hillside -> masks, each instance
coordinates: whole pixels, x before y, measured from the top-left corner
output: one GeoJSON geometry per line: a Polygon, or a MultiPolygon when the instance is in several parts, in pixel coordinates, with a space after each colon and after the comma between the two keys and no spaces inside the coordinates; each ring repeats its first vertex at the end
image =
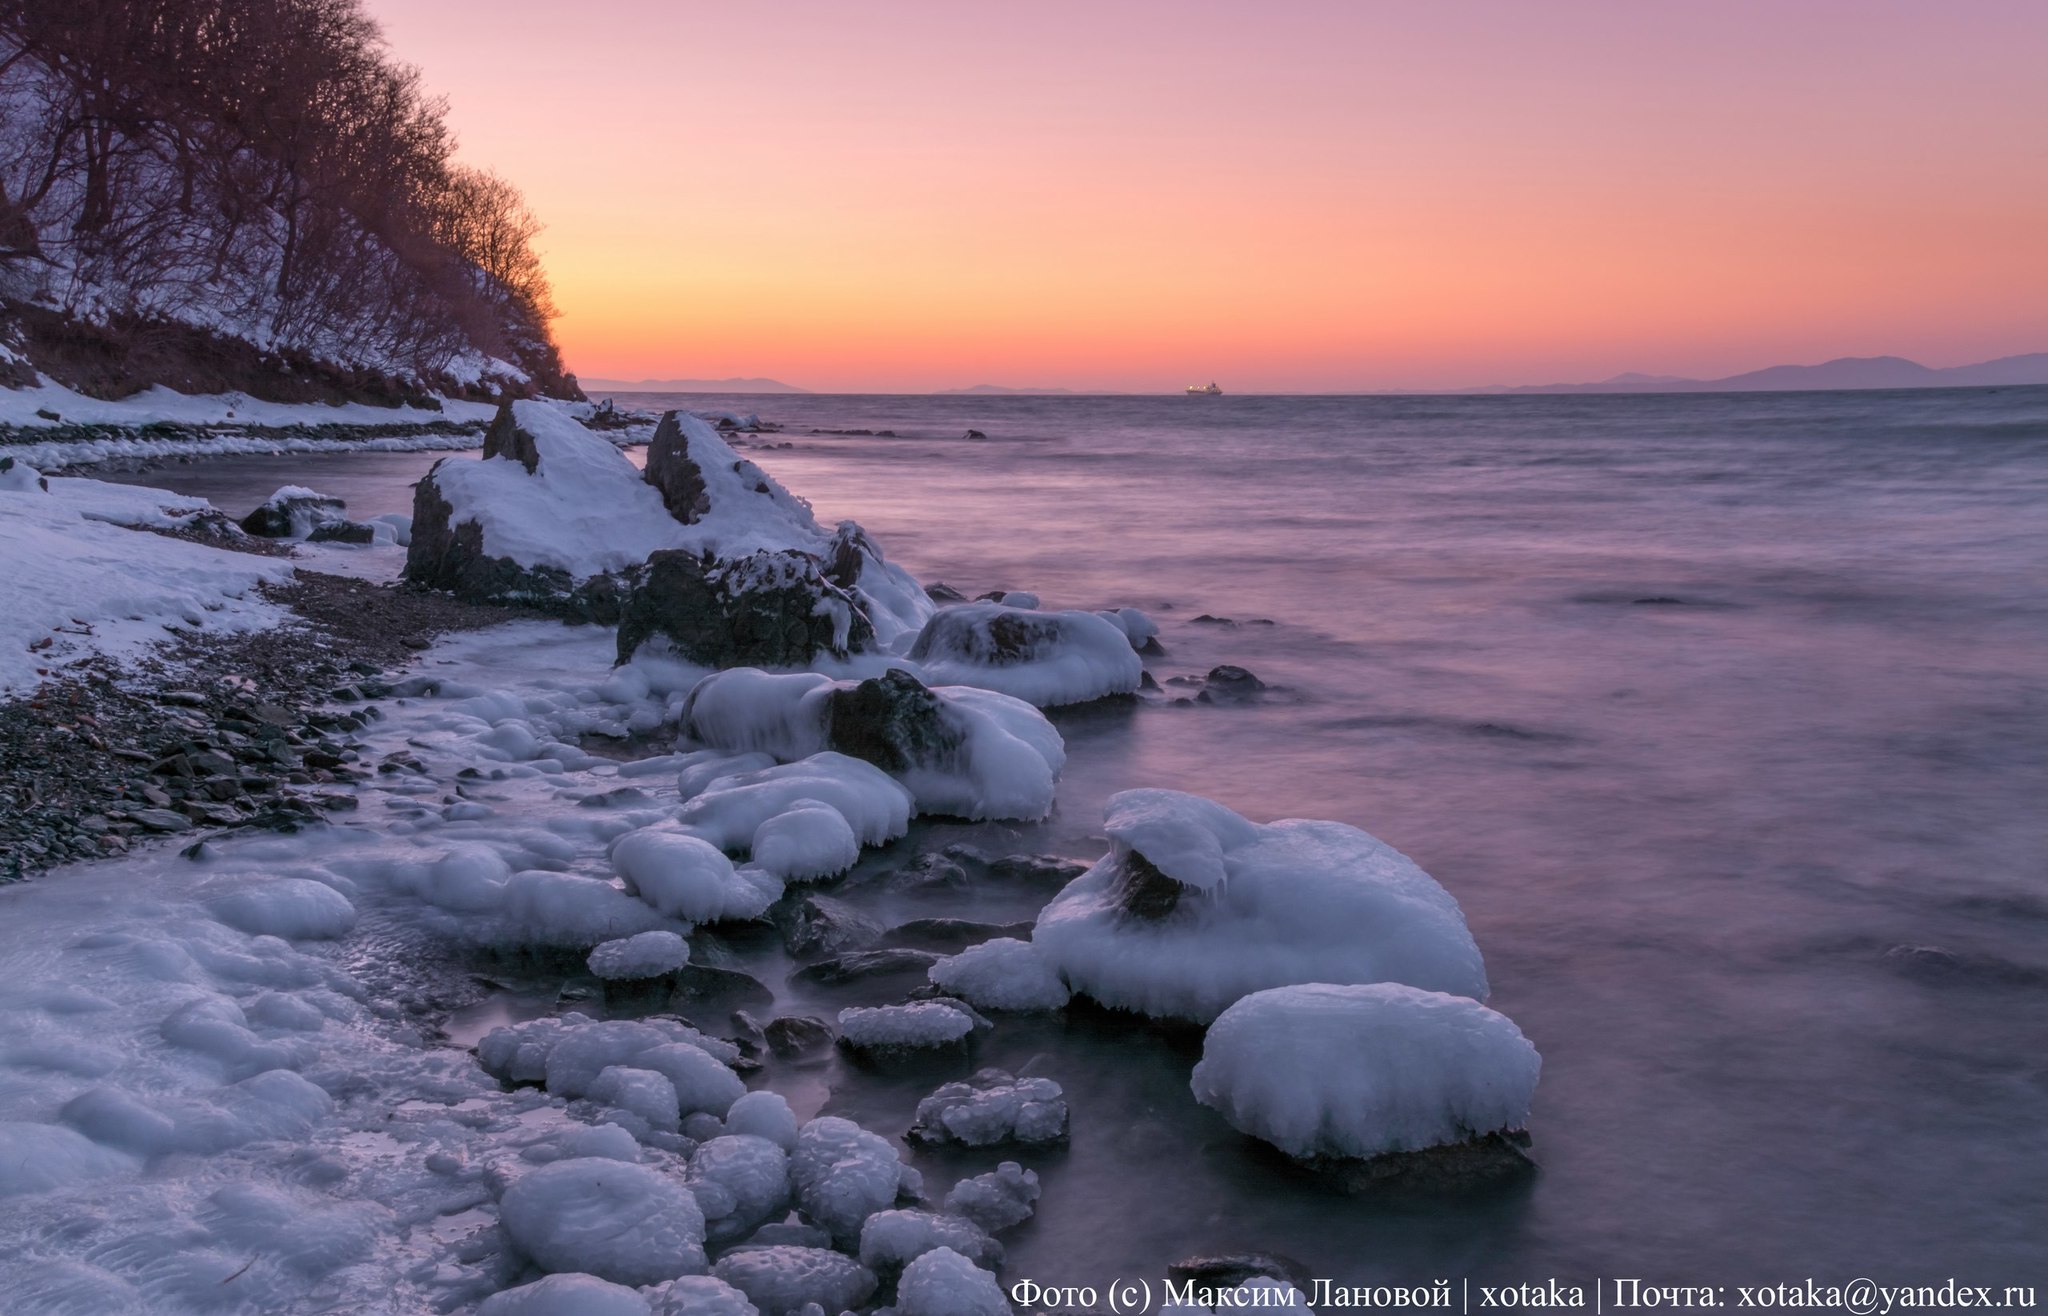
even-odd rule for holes
{"type": "Polygon", "coordinates": [[[478,398],[514,393],[580,397],[548,330],[554,310],[532,240],[540,227],[510,183],[456,161],[444,106],[424,89],[417,71],[392,59],[359,0],[101,0],[91,5],[0,5],[0,384],[19,386],[42,376],[97,398],[120,398],[159,384],[187,393],[239,392],[270,401],[362,401],[392,405],[431,393],[478,398]]]}
{"type": "Polygon", "coordinates": [[[1474,392],[1563,394],[1570,393],[1749,392],[2006,386],[2048,384],[2048,353],[2031,353],[1954,367],[1931,368],[1898,356],[1842,358],[1815,365],[1779,365],[1724,378],[1705,380],[1631,373],[1592,383],[1492,387],[1474,392]]]}

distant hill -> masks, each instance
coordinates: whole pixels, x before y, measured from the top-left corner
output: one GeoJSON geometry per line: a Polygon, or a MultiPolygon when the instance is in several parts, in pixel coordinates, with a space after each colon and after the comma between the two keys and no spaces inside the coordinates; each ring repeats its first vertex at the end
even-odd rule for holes
{"type": "Polygon", "coordinates": [[[583,378],[579,381],[587,391],[704,393],[731,394],[800,394],[810,391],[769,378],[735,378],[721,379],[678,379],[629,381],[595,378],[583,378]]]}
{"type": "Polygon", "coordinates": [[[936,395],[1067,395],[1072,393],[1071,389],[1052,387],[1013,387],[990,384],[979,384],[971,387],[935,390],[936,395]]]}
{"type": "Polygon", "coordinates": [[[1780,365],[1711,381],[1630,373],[1593,383],[1489,387],[1469,392],[1527,394],[1591,394],[1598,393],[1795,391],[1996,386],[2048,384],[2048,353],[2030,353],[1964,366],[1934,369],[1900,357],[1842,358],[1816,365],[1780,365]]]}

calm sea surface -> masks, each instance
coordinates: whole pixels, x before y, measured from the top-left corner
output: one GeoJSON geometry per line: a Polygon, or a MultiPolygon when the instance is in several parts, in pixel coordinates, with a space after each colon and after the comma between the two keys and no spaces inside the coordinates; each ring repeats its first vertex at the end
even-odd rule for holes
{"type": "MultiPolygon", "coordinates": [[[[1106,795],[1137,784],[1196,790],[1258,819],[1300,815],[1353,822],[1408,852],[1459,899],[1487,960],[1495,996],[1545,1056],[1532,1127],[1541,1173],[1521,1189],[1456,1202],[1338,1198],[1264,1156],[1189,1098],[1190,1045],[1090,1023],[1005,1025],[982,1059],[1057,1077],[1074,1103],[1072,1149],[1057,1158],[1022,1158],[1045,1176],[1040,1219],[1010,1239],[1011,1276],[1096,1284],[1204,1248],[1269,1248],[1349,1282],[1641,1278],[1658,1283],[2048,1281],[2048,388],[1894,393],[1565,398],[619,397],[623,403],[753,411],[786,427],[752,455],[829,519],[855,517],[924,581],[1038,591],[1047,607],[1137,605],[1162,622],[1161,681],[1231,661],[1279,689],[1251,708],[1155,705],[1060,715],[1071,758],[1054,821],[1006,831],[1021,848],[1091,855],[1106,795]],[[822,429],[895,430],[895,437],[824,435],[822,429]]],[[[287,480],[342,492],[358,514],[407,509],[427,454],[203,462],[137,477],[202,493],[238,513],[287,480]]],[[[860,1079],[830,1094],[830,1110],[899,1129],[926,1084],[860,1079]]],[[[1028,919],[1028,903],[918,911],[1028,919]]]]}

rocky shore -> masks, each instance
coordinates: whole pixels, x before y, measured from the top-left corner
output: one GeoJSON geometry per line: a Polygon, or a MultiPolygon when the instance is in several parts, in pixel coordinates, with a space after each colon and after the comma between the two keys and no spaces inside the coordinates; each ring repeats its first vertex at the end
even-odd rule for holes
{"type": "MultiPolygon", "coordinates": [[[[290,584],[261,591],[296,617],[288,626],[255,632],[179,638],[140,663],[90,658],[25,697],[0,704],[0,882],[63,863],[123,853],[143,839],[184,834],[197,828],[251,826],[290,829],[326,810],[353,808],[354,797],[327,788],[402,765],[365,761],[353,734],[381,714],[377,702],[392,693],[390,675],[445,632],[483,628],[522,615],[516,608],[471,605],[432,592],[300,570],[290,584]]],[[[275,554],[277,546],[254,539],[241,542],[246,551],[275,554]]]]}

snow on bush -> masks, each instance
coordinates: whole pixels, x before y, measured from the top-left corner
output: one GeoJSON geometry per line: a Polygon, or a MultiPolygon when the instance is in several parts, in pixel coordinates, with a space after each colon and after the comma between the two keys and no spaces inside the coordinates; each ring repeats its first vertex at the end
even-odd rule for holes
{"type": "Polygon", "coordinates": [[[933,965],[927,974],[932,984],[980,1009],[1023,1011],[1055,1010],[1063,1008],[1070,998],[1070,991],[1043,954],[1032,943],[1010,938],[997,938],[970,947],[933,965]]]}
{"type": "Polygon", "coordinates": [[[1031,941],[1074,990],[1113,1007],[1207,1023],[1238,998],[1265,988],[1305,982],[1351,983],[1397,982],[1484,1000],[1488,990],[1483,961],[1454,898],[1409,859],[1361,830],[1339,823],[1309,820],[1254,824],[1212,801],[1180,792],[1135,789],[1110,797],[1105,817],[1112,852],[1069,885],[1041,912],[1031,941]]]}
{"type": "Polygon", "coordinates": [[[649,1167],[603,1158],[581,1158],[554,1162],[522,1176],[505,1192],[500,1217],[508,1235],[543,1271],[580,1272],[625,1285],[646,1285],[705,1270],[704,1218],[693,1195],[677,1181],[649,1167]]]}
{"type": "Polygon", "coordinates": [[[1539,1055],[1510,1019],[1470,999],[1389,983],[1335,985],[1319,983],[1270,989],[1246,996],[1221,1014],[1210,1027],[1190,1085],[1199,1101],[1221,1112],[1232,1125],[1297,1157],[1368,1157],[1447,1144],[1525,1125],[1541,1065],[1539,1055]]]}
{"type": "Polygon", "coordinates": [[[997,691],[1041,707],[1080,703],[1111,695],[1136,693],[1143,667],[1124,628],[1088,611],[1036,612],[989,603],[954,606],[935,613],[911,647],[909,656],[920,664],[927,680],[936,685],[966,685],[997,691]]]}

